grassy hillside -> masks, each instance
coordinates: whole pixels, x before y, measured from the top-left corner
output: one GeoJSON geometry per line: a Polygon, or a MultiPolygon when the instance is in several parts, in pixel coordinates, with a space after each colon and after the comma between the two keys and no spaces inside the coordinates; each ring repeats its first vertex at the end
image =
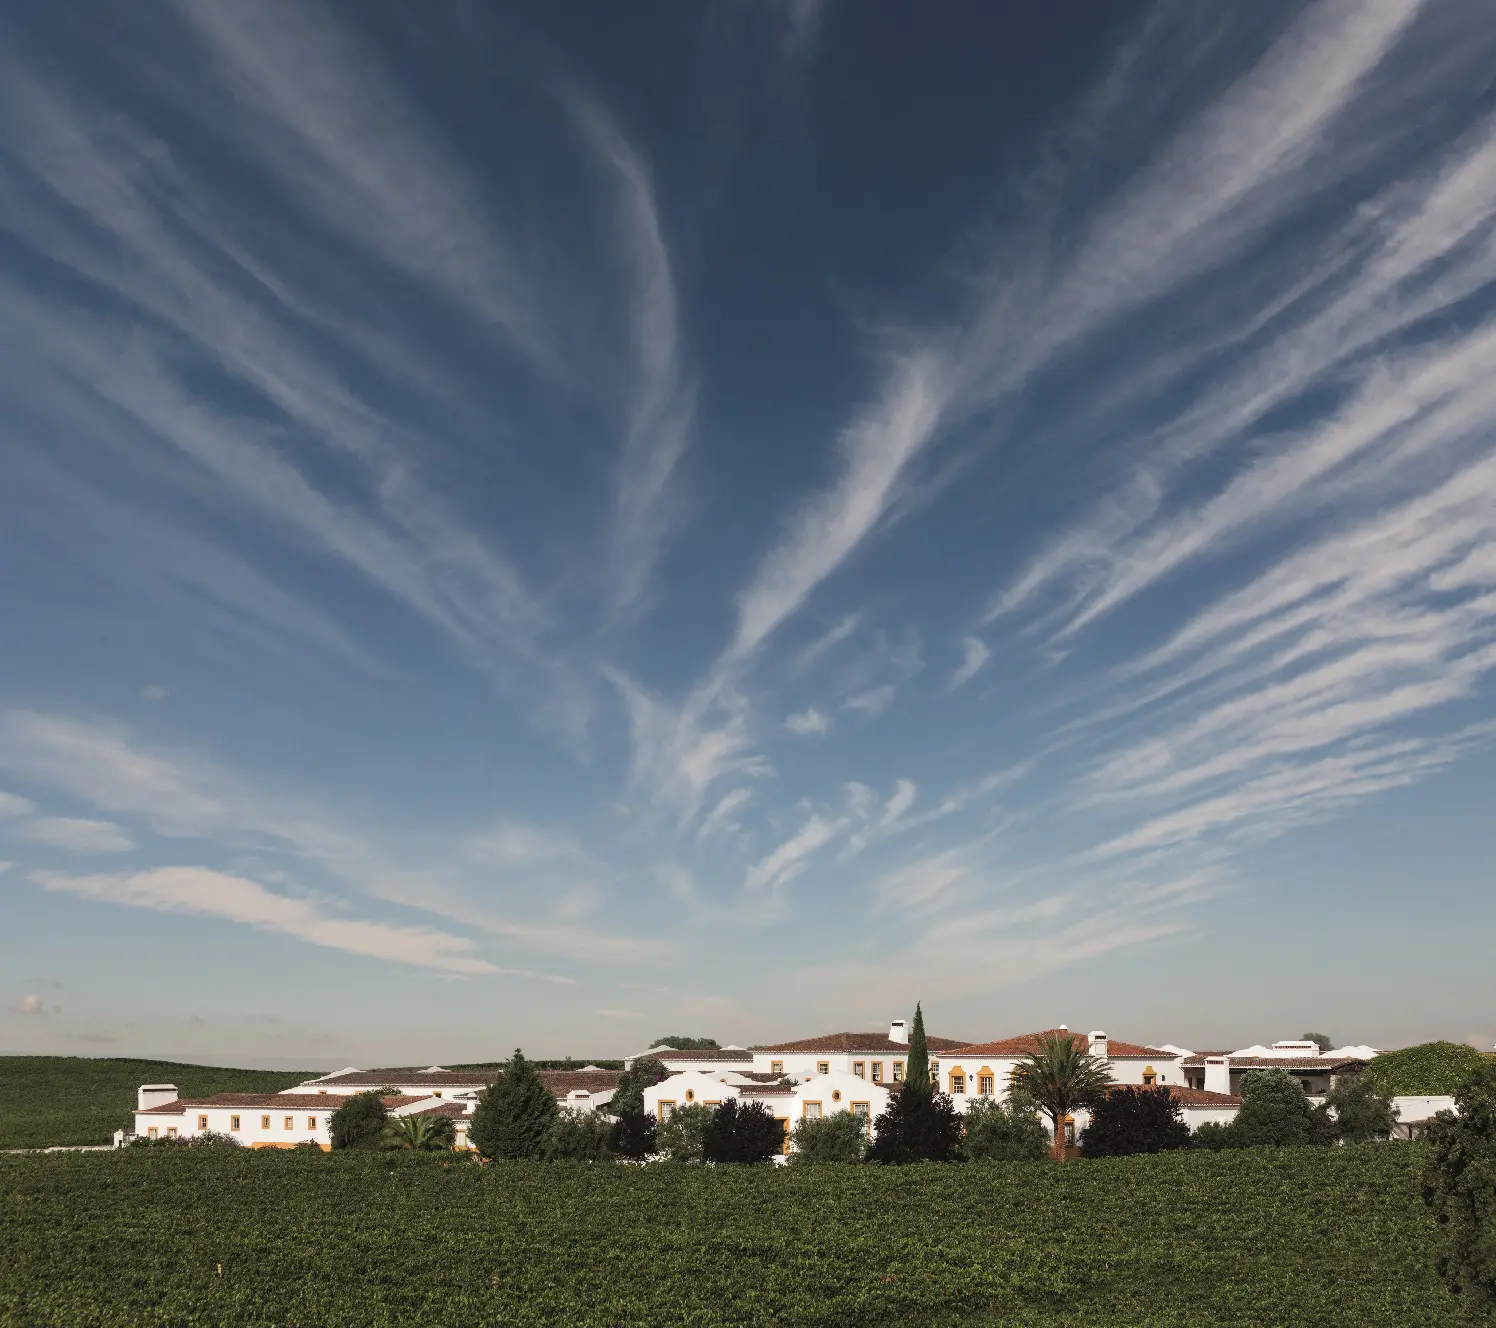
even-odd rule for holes
{"type": "Polygon", "coordinates": [[[1395,1095],[1430,1096],[1453,1094],[1462,1082],[1490,1057],[1467,1044],[1436,1041],[1384,1053],[1368,1062],[1366,1073],[1384,1093],[1395,1095]]]}
{"type": "Polygon", "coordinates": [[[115,1130],[130,1124],[138,1086],[144,1083],[175,1083],[184,1096],[200,1096],[221,1092],[272,1092],[287,1088],[323,1071],[256,1071],[134,1059],[31,1056],[0,1057],[0,1149],[107,1143],[115,1130]]]}
{"type": "Polygon", "coordinates": [[[33,1325],[297,1325],[666,1324],[865,1325],[869,1323],[1160,1326],[1313,1324],[1320,1328],[1455,1323],[1455,1304],[1431,1269],[1435,1229],[1419,1197],[1420,1144],[1165,1154],[1088,1162],[913,1167],[722,1168],[477,1162],[446,1156],[171,1150],[0,1156],[0,1322],[33,1325]]]}

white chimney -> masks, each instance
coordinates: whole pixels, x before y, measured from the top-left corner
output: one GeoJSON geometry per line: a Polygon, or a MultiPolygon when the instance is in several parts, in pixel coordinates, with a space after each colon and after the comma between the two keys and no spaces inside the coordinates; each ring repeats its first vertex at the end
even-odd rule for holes
{"type": "Polygon", "coordinates": [[[1225,1056],[1207,1056],[1205,1060],[1204,1089],[1209,1092],[1230,1093],[1230,1059],[1225,1056]]]}
{"type": "Polygon", "coordinates": [[[1104,1031],[1092,1031],[1089,1035],[1089,1055],[1104,1060],[1108,1059],[1108,1037],[1104,1031]]]}
{"type": "Polygon", "coordinates": [[[144,1111],[159,1105],[177,1100],[179,1091],[175,1085],[167,1084],[148,1084],[139,1086],[137,1096],[137,1111],[144,1111]]]}
{"type": "Polygon", "coordinates": [[[909,1041],[909,1033],[908,1026],[905,1020],[899,1019],[891,1022],[888,1036],[890,1041],[906,1045],[909,1041]]]}

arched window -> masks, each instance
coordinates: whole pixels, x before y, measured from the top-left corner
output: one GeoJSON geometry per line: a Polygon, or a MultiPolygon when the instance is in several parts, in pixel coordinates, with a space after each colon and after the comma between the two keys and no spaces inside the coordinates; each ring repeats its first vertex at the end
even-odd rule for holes
{"type": "Polygon", "coordinates": [[[1142,1081],[1144,1086],[1152,1087],[1156,1085],[1157,1081],[1157,1074],[1153,1066],[1149,1065],[1143,1070],[1142,1081]]]}

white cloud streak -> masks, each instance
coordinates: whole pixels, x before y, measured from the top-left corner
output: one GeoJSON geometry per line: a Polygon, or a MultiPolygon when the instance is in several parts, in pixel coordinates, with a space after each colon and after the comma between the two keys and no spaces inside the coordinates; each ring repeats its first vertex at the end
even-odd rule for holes
{"type": "Polygon", "coordinates": [[[787,731],[796,736],[823,736],[831,731],[832,721],[815,707],[810,707],[805,710],[791,714],[784,720],[784,726],[787,731]]]}
{"type": "Polygon", "coordinates": [[[950,690],[959,689],[972,679],[985,665],[990,657],[991,651],[979,637],[971,636],[962,640],[963,660],[952,676],[950,683],[950,690]]]}
{"type": "Polygon", "coordinates": [[[38,817],[24,822],[12,832],[15,838],[37,846],[78,854],[106,854],[130,851],[137,847],[135,841],[117,824],[107,821],[60,817],[38,817]]]}

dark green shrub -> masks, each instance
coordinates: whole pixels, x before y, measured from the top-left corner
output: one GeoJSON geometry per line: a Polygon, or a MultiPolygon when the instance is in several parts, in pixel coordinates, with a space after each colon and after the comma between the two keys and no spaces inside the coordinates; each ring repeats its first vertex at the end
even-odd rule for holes
{"type": "Polygon", "coordinates": [[[866,1161],[887,1164],[903,1164],[926,1161],[946,1162],[956,1160],[962,1136],[962,1122],[947,1095],[912,1090],[907,1083],[900,1091],[891,1094],[888,1107],[876,1120],[874,1138],[866,1154],[866,1161]]]}
{"type": "Polygon", "coordinates": [[[702,1103],[693,1103],[676,1107],[657,1127],[657,1149],[670,1160],[685,1163],[697,1163],[704,1160],[705,1134],[716,1108],[702,1103]]]}
{"type": "Polygon", "coordinates": [[[1451,1095],[1491,1058],[1467,1044],[1435,1041],[1384,1053],[1369,1061],[1364,1072],[1385,1096],[1434,1096],[1451,1095]]]}
{"type": "Polygon", "coordinates": [[[766,1162],[783,1151],[783,1128],[763,1103],[756,1102],[744,1103],[730,1096],[713,1112],[703,1135],[702,1149],[704,1161],[732,1164],[754,1164],[766,1162]]]}
{"type": "Polygon", "coordinates": [[[1242,1105],[1232,1125],[1245,1146],[1301,1146],[1316,1142],[1314,1110],[1299,1080],[1283,1069],[1249,1070],[1243,1077],[1241,1087],[1242,1105]]]}
{"type": "Polygon", "coordinates": [[[640,1057],[634,1061],[630,1067],[622,1072],[613,1094],[606,1108],[609,1114],[620,1117],[643,1112],[643,1093],[645,1089],[664,1080],[669,1073],[658,1059],[651,1057],[640,1057]]]}
{"type": "Polygon", "coordinates": [[[612,1145],[615,1122],[595,1112],[580,1112],[562,1109],[553,1125],[546,1143],[544,1156],[549,1160],[602,1161],[614,1155],[612,1145]]]}
{"type": "Polygon", "coordinates": [[[818,1119],[802,1118],[795,1126],[791,1137],[794,1148],[789,1157],[791,1165],[801,1165],[833,1162],[852,1163],[860,1162],[867,1146],[868,1122],[865,1117],[857,1116],[848,1111],[839,1111],[818,1119]]]}
{"type": "Polygon", "coordinates": [[[540,1079],[538,1073],[517,1048],[507,1068],[481,1096],[475,1109],[468,1131],[469,1142],[484,1156],[491,1159],[511,1159],[543,1156],[559,1111],[555,1098],[540,1079]]]}
{"type": "Polygon", "coordinates": [[[641,1160],[657,1152],[657,1128],[655,1118],[641,1110],[619,1115],[612,1125],[609,1141],[609,1150],[620,1157],[631,1160],[641,1160]]]}
{"type": "Polygon", "coordinates": [[[961,1157],[969,1161],[1037,1161],[1045,1158],[1050,1149],[1050,1138],[1037,1114],[1037,1109],[1030,1099],[1011,1093],[1005,1103],[988,1098],[978,1098],[970,1103],[964,1117],[964,1130],[960,1150],[961,1157]]]}
{"type": "Polygon", "coordinates": [[[1095,1108],[1081,1141],[1082,1156],[1089,1158],[1160,1152],[1190,1146],[1191,1136],[1180,1107],[1166,1088],[1123,1086],[1113,1088],[1095,1108]]]}
{"type": "Polygon", "coordinates": [[[379,1093],[372,1091],[349,1096],[333,1113],[329,1122],[330,1141],[334,1150],[376,1147],[388,1118],[388,1112],[379,1093]]]}
{"type": "Polygon", "coordinates": [[[1324,1105],[1333,1116],[1335,1137],[1348,1143],[1359,1143],[1388,1138],[1397,1121],[1397,1110],[1388,1096],[1380,1092],[1374,1080],[1363,1072],[1339,1077],[1332,1086],[1324,1105]]]}
{"type": "Polygon", "coordinates": [[[1439,1227],[1441,1248],[1435,1267],[1474,1317],[1496,1318],[1496,1060],[1487,1060],[1455,1091],[1458,1113],[1440,1112],[1425,1131],[1430,1153],[1425,1170],[1423,1196],[1439,1227]]]}
{"type": "Polygon", "coordinates": [[[1234,1122],[1207,1121],[1195,1129],[1191,1137],[1192,1147],[1214,1151],[1245,1147],[1246,1145],[1234,1122]]]}

